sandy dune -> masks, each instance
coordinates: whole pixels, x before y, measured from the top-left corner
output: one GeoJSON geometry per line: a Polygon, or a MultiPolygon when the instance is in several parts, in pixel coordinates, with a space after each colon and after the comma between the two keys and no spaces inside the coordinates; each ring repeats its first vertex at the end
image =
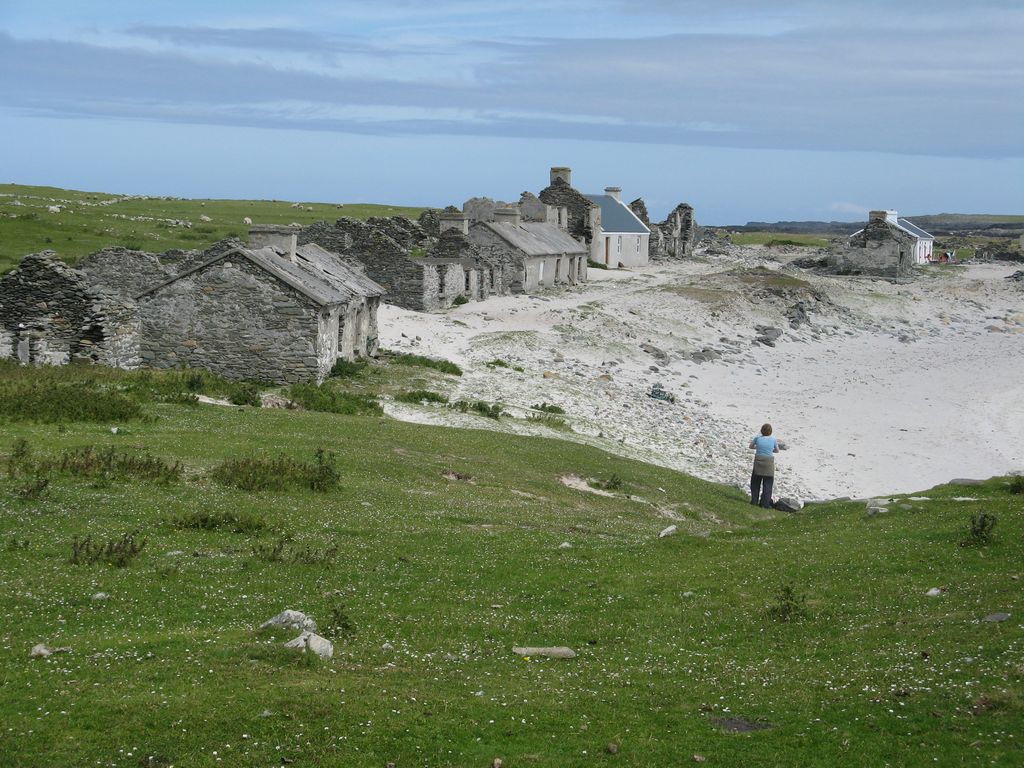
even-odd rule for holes
{"type": "Polygon", "coordinates": [[[438,408],[388,405],[389,413],[408,420],[544,434],[591,443],[611,452],[677,468],[710,479],[744,486],[749,473],[748,441],[763,421],[771,421],[788,448],[780,456],[776,494],[817,498],[880,495],[918,490],[959,477],[984,477],[1024,469],[1024,399],[1016,394],[1024,375],[1024,285],[1003,279],[1015,269],[1001,264],[931,270],[906,286],[862,278],[823,276],[786,266],[785,258],[759,248],[732,248],[728,253],[628,272],[591,271],[588,285],[537,297],[501,297],[430,316],[384,306],[380,324],[384,348],[452,359],[466,368],[453,397],[501,402],[519,417],[542,400],[565,408],[575,433],[556,433],[515,418],[495,422],[438,408]],[[773,347],[756,342],[758,324],[784,330],[773,347]],[[652,399],[647,394],[657,382],[678,398],[674,405],[652,399]],[[498,358],[523,368],[524,373],[485,365],[498,358]],[[790,328],[798,304],[809,321],[790,328]]]}

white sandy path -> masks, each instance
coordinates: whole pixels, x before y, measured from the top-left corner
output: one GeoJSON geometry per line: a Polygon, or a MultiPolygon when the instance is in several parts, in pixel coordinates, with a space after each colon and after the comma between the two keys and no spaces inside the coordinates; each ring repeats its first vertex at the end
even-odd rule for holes
{"type": "MultiPolygon", "coordinates": [[[[810,278],[848,312],[846,317],[814,317],[816,333],[805,328],[782,339],[774,349],[750,345],[755,322],[785,323],[781,317],[742,300],[713,315],[707,306],[658,289],[682,280],[714,286],[717,273],[736,265],[711,261],[652,267],[638,272],[592,271],[589,285],[540,297],[499,297],[432,316],[385,306],[381,312],[382,346],[455,360],[467,369],[456,385],[456,396],[497,401],[522,408],[543,400],[565,406],[578,435],[560,435],[711,479],[743,486],[748,470],[747,440],[762,420],[772,420],[790,448],[779,457],[779,491],[808,497],[863,496],[919,490],[955,477],[1000,475],[1024,467],[1024,400],[1014,390],[1024,378],[1023,292],[1002,280],[1013,269],[1003,266],[981,267],[955,279],[923,279],[908,287],[883,282],[810,278]],[[729,361],[697,365],[685,357],[705,344],[728,350],[729,361]],[[671,351],[672,362],[651,373],[652,358],[638,349],[645,340],[671,351]],[[658,381],[681,397],[675,407],[649,400],[645,394],[658,381]],[[524,366],[526,373],[485,367],[484,362],[499,357],[524,366]],[[1015,317],[1003,333],[988,332],[985,326],[1015,317]],[[544,370],[557,372],[557,378],[541,378],[544,370]],[[612,382],[598,380],[600,374],[612,374],[612,382]],[[903,344],[900,334],[917,339],[903,344]]],[[[537,433],[535,426],[493,422],[435,409],[393,407],[388,412],[409,420],[537,433]]]]}

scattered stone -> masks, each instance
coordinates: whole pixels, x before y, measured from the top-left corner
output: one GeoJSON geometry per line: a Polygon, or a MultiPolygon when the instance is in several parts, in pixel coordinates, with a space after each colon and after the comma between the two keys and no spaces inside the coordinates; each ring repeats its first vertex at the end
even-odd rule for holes
{"type": "Polygon", "coordinates": [[[544,371],[543,374],[543,378],[547,379],[551,379],[558,378],[558,373],[551,371],[544,371]]]}
{"type": "Polygon", "coordinates": [[[523,657],[544,657],[556,659],[572,659],[576,657],[576,653],[572,649],[562,646],[557,646],[553,647],[513,647],[513,652],[517,655],[523,657]]]}
{"type": "Polygon", "coordinates": [[[682,596],[685,598],[691,598],[695,596],[695,592],[691,591],[685,591],[682,596]]]}
{"type": "Polygon", "coordinates": [[[30,652],[30,657],[35,658],[44,658],[57,653],[67,653],[71,651],[71,647],[62,647],[52,648],[44,644],[38,644],[33,646],[30,652]]]}
{"type": "Polygon", "coordinates": [[[754,340],[755,343],[759,343],[765,346],[774,347],[775,341],[783,335],[783,331],[777,327],[758,325],[754,327],[757,334],[754,340]]]}
{"type": "Polygon", "coordinates": [[[473,476],[455,471],[449,470],[441,474],[443,478],[450,480],[467,482],[473,484],[473,476]]]}
{"type": "Polygon", "coordinates": [[[931,597],[936,597],[941,596],[942,592],[941,588],[933,587],[926,592],[926,596],[931,597]]]}
{"type": "Polygon", "coordinates": [[[1002,612],[997,612],[989,615],[983,618],[983,621],[993,623],[997,623],[1005,621],[1010,618],[1010,614],[1002,612]]]}
{"type": "Polygon", "coordinates": [[[303,410],[301,406],[286,398],[274,393],[264,393],[260,395],[262,408],[275,409],[303,410]]]}
{"type": "Polygon", "coordinates": [[[287,609],[262,624],[259,629],[277,628],[284,629],[292,629],[304,632],[315,632],[317,628],[314,620],[302,612],[289,609],[287,609]]]}
{"type": "Polygon", "coordinates": [[[656,400],[667,402],[673,404],[676,402],[676,397],[672,394],[664,389],[662,383],[655,383],[652,387],[647,396],[656,400]]]}
{"type": "Polygon", "coordinates": [[[385,642],[381,647],[382,652],[383,651],[392,651],[394,650],[394,646],[390,643],[389,642],[385,642]]]}
{"type": "Polygon", "coordinates": [[[102,592],[97,592],[91,596],[91,600],[96,602],[108,600],[110,596],[108,593],[102,592]]]}
{"type": "Polygon", "coordinates": [[[879,506],[869,506],[867,509],[867,515],[870,516],[875,516],[875,515],[888,513],[888,508],[879,506]]]}
{"type": "Polygon", "coordinates": [[[558,548],[564,550],[570,549],[572,548],[572,544],[570,542],[566,541],[560,544],[558,548]]]}
{"type": "Polygon", "coordinates": [[[702,755],[698,754],[694,754],[692,759],[695,762],[701,763],[706,762],[706,757],[702,755]]]}
{"type": "Polygon", "coordinates": [[[496,758],[492,761],[491,768],[503,768],[503,760],[500,758],[496,758]]]}
{"type": "Polygon", "coordinates": [[[325,638],[314,633],[306,631],[301,634],[293,640],[284,643],[285,648],[298,649],[314,653],[322,659],[327,659],[333,657],[333,644],[325,638]]]}
{"type": "Polygon", "coordinates": [[[774,507],[777,510],[792,513],[798,512],[803,509],[804,505],[802,501],[798,498],[788,497],[781,497],[775,502],[774,507]]]}
{"type": "Polygon", "coordinates": [[[678,532],[678,526],[672,525],[664,529],[658,534],[658,538],[663,538],[674,535],[678,532]]]}
{"type": "Polygon", "coordinates": [[[612,742],[606,746],[605,750],[607,754],[611,755],[615,755],[619,753],[619,748],[617,744],[612,742]]]}

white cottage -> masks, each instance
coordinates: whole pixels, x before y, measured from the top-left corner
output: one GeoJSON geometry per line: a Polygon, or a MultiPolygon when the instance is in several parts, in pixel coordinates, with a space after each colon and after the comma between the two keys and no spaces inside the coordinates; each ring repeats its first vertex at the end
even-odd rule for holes
{"type": "Polygon", "coordinates": [[[650,230],[622,200],[620,187],[606,187],[604,194],[585,194],[585,197],[600,208],[600,225],[595,229],[590,246],[590,259],[609,268],[644,266],[649,263],[649,250],[650,230]]]}
{"type": "MultiPolygon", "coordinates": [[[[914,264],[920,265],[929,263],[933,259],[934,236],[928,233],[905,218],[900,218],[896,210],[884,210],[886,211],[871,212],[871,218],[880,217],[883,213],[885,222],[893,226],[915,239],[912,256],[914,264]]],[[[851,239],[861,234],[864,230],[862,229],[850,236],[851,239]]]]}

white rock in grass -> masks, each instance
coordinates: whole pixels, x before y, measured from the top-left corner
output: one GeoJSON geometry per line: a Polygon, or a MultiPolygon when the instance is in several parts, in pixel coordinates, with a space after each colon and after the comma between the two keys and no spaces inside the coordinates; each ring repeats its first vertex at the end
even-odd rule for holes
{"type": "Polygon", "coordinates": [[[572,544],[570,542],[566,541],[560,544],[558,548],[563,550],[570,549],[572,548],[572,544]]]}
{"type": "Polygon", "coordinates": [[[675,525],[671,525],[661,531],[658,535],[659,538],[663,538],[674,535],[678,532],[678,527],[675,525]]]}
{"type": "Polygon", "coordinates": [[[936,597],[941,596],[942,592],[941,588],[933,587],[926,592],[926,596],[931,597],[936,597]]]}
{"type": "Polygon", "coordinates": [[[317,628],[314,620],[302,612],[289,609],[287,609],[262,624],[259,629],[275,628],[288,629],[294,629],[306,632],[315,632],[317,628]]]}
{"type": "Polygon", "coordinates": [[[98,592],[92,595],[91,600],[96,602],[108,600],[111,596],[107,593],[103,592],[98,592]]]}
{"type": "Polygon", "coordinates": [[[327,659],[333,657],[333,644],[325,638],[314,633],[306,631],[301,634],[296,638],[283,644],[286,648],[299,649],[304,651],[308,650],[323,659],[327,659]]]}
{"type": "Polygon", "coordinates": [[[513,651],[516,655],[524,657],[543,657],[559,659],[571,659],[576,657],[576,654],[571,648],[561,646],[555,647],[513,647],[513,651]]]}
{"type": "Polygon", "coordinates": [[[35,645],[31,650],[29,655],[33,658],[44,658],[57,653],[66,653],[71,651],[71,649],[67,647],[52,648],[43,643],[35,645]]]}

